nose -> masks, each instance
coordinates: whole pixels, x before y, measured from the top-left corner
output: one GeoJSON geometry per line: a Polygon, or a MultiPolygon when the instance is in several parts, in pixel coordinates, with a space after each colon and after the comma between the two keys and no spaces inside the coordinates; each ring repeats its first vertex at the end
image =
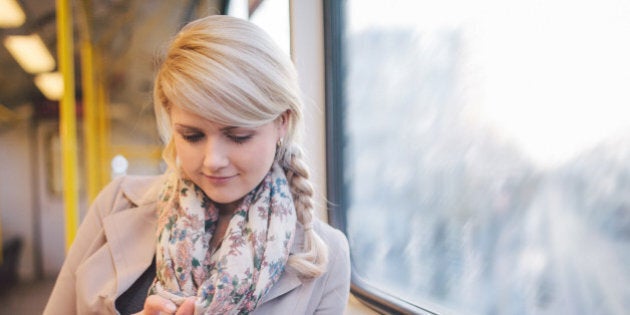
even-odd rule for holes
{"type": "Polygon", "coordinates": [[[212,139],[208,141],[204,152],[205,154],[203,163],[205,168],[213,172],[214,172],[229,165],[228,148],[220,140],[212,139]]]}

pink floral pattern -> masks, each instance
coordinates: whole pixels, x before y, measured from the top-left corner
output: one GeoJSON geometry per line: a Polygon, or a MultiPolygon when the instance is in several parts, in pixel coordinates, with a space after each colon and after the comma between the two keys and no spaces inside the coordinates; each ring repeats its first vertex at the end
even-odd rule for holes
{"type": "Polygon", "coordinates": [[[191,180],[179,179],[175,185],[167,185],[160,194],[158,226],[157,231],[158,241],[156,255],[157,273],[149,294],[158,294],[180,304],[188,296],[197,296],[195,314],[246,314],[254,310],[262,298],[278,280],[284,270],[292,243],[297,219],[285,172],[275,163],[260,185],[245,196],[230,221],[222,244],[214,253],[210,252],[209,244],[218,220],[218,208],[191,180]]]}

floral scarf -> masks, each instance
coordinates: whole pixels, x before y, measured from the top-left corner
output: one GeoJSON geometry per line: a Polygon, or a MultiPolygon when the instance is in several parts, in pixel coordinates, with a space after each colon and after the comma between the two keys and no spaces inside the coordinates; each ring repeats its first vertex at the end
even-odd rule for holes
{"type": "Polygon", "coordinates": [[[275,163],[260,185],[244,197],[231,219],[221,245],[214,253],[210,253],[209,243],[218,223],[219,211],[215,204],[190,180],[180,178],[175,186],[167,185],[160,194],[156,260],[156,278],[148,294],[158,294],[180,305],[188,296],[196,296],[195,314],[246,314],[254,310],[261,299],[279,279],[287,262],[295,231],[296,215],[285,172],[275,163]]]}

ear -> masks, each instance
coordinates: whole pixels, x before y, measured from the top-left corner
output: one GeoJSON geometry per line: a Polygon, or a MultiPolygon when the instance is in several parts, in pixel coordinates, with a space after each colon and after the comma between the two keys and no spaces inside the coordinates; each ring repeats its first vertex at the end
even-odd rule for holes
{"type": "Polygon", "coordinates": [[[288,129],[289,123],[291,117],[290,114],[290,110],[287,110],[281,114],[276,120],[276,124],[278,129],[278,133],[279,139],[284,138],[288,129]]]}

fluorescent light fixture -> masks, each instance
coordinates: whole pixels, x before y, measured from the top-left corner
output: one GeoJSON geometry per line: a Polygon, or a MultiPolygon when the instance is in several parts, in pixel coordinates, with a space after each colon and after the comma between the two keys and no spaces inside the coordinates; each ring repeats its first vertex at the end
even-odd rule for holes
{"type": "Polygon", "coordinates": [[[55,61],[43,42],[40,36],[36,34],[31,35],[19,36],[7,36],[3,43],[7,49],[26,72],[33,74],[52,71],[55,67],[55,61]]]}
{"type": "Polygon", "coordinates": [[[64,84],[62,74],[59,72],[52,72],[50,73],[43,73],[36,76],[34,80],[35,84],[44,95],[47,99],[51,100],[56,101],[60,100],[63,95],[64,89],[64,84]]]}
{"type": "Polygon", "coordinates": [[[25,15],[23,11],[19,5],[15,0],[0,0],[0,28],[12,28],[19,27],[23,25],[25,21],[25,15]]]}

